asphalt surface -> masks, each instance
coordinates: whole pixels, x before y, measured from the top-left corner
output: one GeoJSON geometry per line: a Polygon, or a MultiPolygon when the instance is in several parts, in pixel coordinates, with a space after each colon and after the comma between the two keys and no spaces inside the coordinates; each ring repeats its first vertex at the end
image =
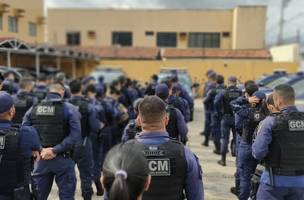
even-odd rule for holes
{"type": "MultiPolygon", "coordinates": [[[[194,121],[189,124],[189,142],[187,146],[199,157],[201,165],[203,170],[203,179],[205,195],[205,200],[236,200],[236,197],[230,193],[230,187],[234,185],[235,162],[235,158],[228,154],[227,157],[227,166],[223,167],[217,164],[217,162],[221,156],[213,154],[214,147],[211,140],[209,147],[205,147],[201,145],[203,137],[198,133],[202,131],[204,124],[204,119],[203,108],[201,100],[196,100],[195,105],[194,121]]],[[[52,191],[49,197],[50,200],[59,200],[57,193],[58,191],[55,183],[54,183],[52,191]]],[[[75,197],[76,200],[82,200],[80,189],[80,185],[78,180],[77,183],[77,189],[75,197]]],[[[92,200],[100,200],[104,198],[98,197],[95,195],[92,200]]]]}

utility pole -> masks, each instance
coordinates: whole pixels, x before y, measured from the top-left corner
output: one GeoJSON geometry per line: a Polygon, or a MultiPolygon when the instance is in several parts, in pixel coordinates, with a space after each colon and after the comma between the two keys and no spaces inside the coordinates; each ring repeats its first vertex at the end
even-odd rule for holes
{"type": "Polygon", "coordinates": [[[296,41],[300,46],[301,44],[301,30],[299,27],[297,30],[296,41]]]}
{"type": "Polygon", "coordinates": [[[283,39],[284,25],[284,18],[286,9],[291,1],[292,0],[280,0],[282,1],[281,4],[280,14],[279,27],[279,32],[277,41],[277,45],[281,45],[283,43],[283,39]]]}

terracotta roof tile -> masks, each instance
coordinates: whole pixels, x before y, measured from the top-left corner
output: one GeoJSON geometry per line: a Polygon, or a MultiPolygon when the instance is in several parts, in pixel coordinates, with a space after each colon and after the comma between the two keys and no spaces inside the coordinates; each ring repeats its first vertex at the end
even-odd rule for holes
{"type": "Polygon", "coordinates": [[[230,50],[210,49],[165,49],[163,54],[162,55],[163,57],[168,58],[219,58],[217,59],[226,58],[236,58],[243,59],[271,59],[271,55],[269,51],[265,50],[230,50]]]}
{"type": "Polygon", "coordinates": [[[77,51],[83,51],[97,55],[101,57],[101,59],[127,59],[150,60],[155,60],[160,58],[175,59],[199,58],[204,59],[210,58],[217,59],[272,59],[270,52],[267,50],[232,50],[210,49],[183,49],[171,48],[137,47],[101,47],[95,46],[87,47],[79,46],[81,47],[58,46],[61,48],[71,48],[77,51]]]}

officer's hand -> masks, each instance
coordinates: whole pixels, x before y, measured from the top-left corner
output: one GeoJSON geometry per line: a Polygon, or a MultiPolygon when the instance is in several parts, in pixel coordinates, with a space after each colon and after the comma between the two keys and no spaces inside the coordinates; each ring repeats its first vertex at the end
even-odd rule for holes
{"type": "Polygon", "coordinates": [[[43,160],[51,160],[55,158],[56,156],[57,155],[53,152],[53,148],[46,148],[42,149],[42,150],[40,155],[43,160]]]}
{"type": "Polygon", "coordinates": [[[100,122],[100,129],[104,128],[105,124],[102,122],[100,122]]]}
{"type": "Polygon", "coordinates": [[[252,104],[258,104],[259,102],[261,100],[256,97],[254,95],[253,97],[249,97],[248,100],[249,103],[252,104]]]}
{"type": "Polygon", "coordinates": [[[33,157],[35,162],[38,162],[39,161],[41,157],[40,156],[40,152],[38,151],[33,151],[32,154],[33,157]]]}

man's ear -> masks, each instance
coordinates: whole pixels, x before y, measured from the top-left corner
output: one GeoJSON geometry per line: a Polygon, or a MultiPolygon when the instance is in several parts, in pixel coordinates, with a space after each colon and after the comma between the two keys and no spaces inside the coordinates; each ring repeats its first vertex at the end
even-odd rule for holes
{"type": "Polygon", "coordinates": [[[165,125],[167,126],[169,122],[170,118],[170,117],[167,113],[165,116],[165,125]]]}
{"type": "Polygon", "coordinates": [[[142,120],[139,114],[136,119],[136,122],[138,126],[142,127],[142,120]]]}
{"type": "Polygon", "coordinates": [[[144,191],[148,191],[149,188],[151,183],[151,175],[149,175],[147,179],[145,184],[144,191]]]}
{"type": "Polygon", "coordinates": [[[14,117],[16,112],[15,107],[14,105],[10,110],[9,113],[11,118],[12,117],[13,118],[14,117]]]}

